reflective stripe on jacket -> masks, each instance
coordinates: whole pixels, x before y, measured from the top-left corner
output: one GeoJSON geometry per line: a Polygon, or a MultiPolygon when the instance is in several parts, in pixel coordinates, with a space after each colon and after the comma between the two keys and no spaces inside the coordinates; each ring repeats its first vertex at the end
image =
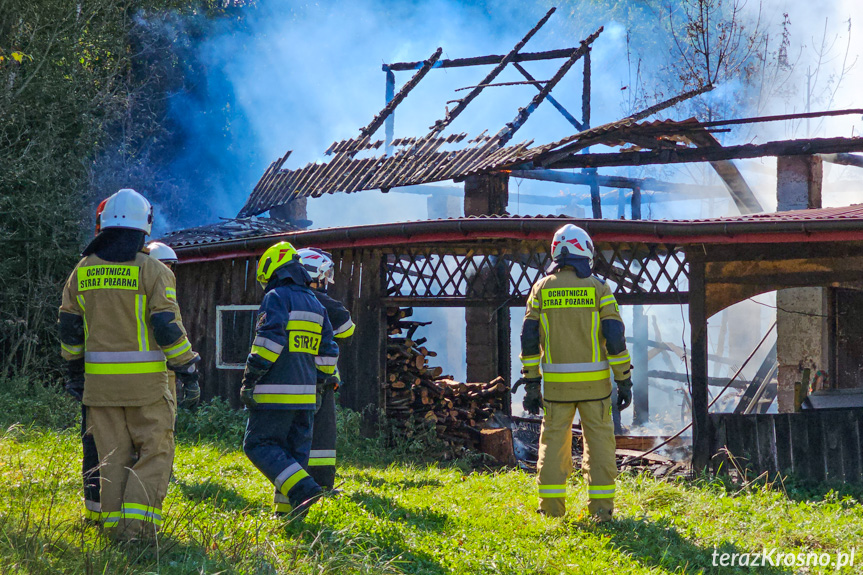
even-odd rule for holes
{"type": "Polygon", "coordinates": [[[259,409],[316,409],[316,381],[333,373],[338,355],[338,348],[334,341],[333,331],[325,310],[310,288],[287,283],[268,290],[259,309],[255,337],[247,362],[255,367],[266,371],[255,387],[254,396],[259,409]]]}
{"type": "Polygon", "coordinates": [[[323,305],[326,310],[328,318],[333,328],[335,338],[339,340],[348,338],[352,336],[355,330],[355,325],[352,321],[350,313],[341,302],[331,297],[327,293],[315,290],[314,293],[319,302],[323,305]]]}
{"type": "MultiPolygon", "coordinates": [[[[325,292],[314,290],[314,293],[319,302],[323,305],[334,331],[334,336],[337,341],[343,341],[352,336],[355,330],[355,325],[352,321],[350,313],[341,302],[331,297],[325,292]]],[[[323,360],[318,363],[318,369],[334,375],[341,381],[341,377],[335,360],[329,361],[323,360]]]]}
{"type": "Polygon", "coordinates": [[[528,300],[522,335],[522,348],[521,359],[526,376],[535,377],[542,373],[543,381],[543,396],[550,401],[580,401],[602,399],[611,394],[611,376],[621,380],[628,376],[630,365],[629,353],[625,348],[615,355],[609,355],[601,322],[610,320],[622,323],[617,304],[609,286],[602,280],[593,276],[581,278],[568,266],[539,280],[532,288],[528,300]]]}
{"type": "Polygon", "coordinates": [[[83,359],[85,364],[84,404],[91,406],[140,406],[154,403],[168,393],[167,364],[180,366],[192,360],[194,355],[183,325],[174,294],[176,289],[174,275],[163,263],[143,253],[137,253],[134,260],[117,263],[105,261],[93,254],[80,260],[65,284],[60,312],[61,334],[61,352],[64,359],[71,361],[83,359]]]}

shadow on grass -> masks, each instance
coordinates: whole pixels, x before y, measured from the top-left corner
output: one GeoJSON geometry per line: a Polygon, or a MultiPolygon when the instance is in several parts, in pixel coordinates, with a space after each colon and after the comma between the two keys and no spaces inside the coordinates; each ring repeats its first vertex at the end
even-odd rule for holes
{"type": "Polygon", "coordinates": [[[215,550],[208,551],[203,545],[196,543],[184,543],[170,536],[160,537],[158,546],[139,542],[115,542],[98,533],[98,527],[84,525],[76,521],[66,521],[52,526],[33,524],[22,525],[15,521],[6,519],[0,522],[0,567],[5,572],[48,573],[106,573],[119,574],[147,572],[176,573],[186,573],[197,572],[200,565],[206,564],[210,568],[218,570],[229,570],[234,566],[236,557],[226,556],[215,550]]]}
{"type": "MultiPolygon", "coordinates": [[[[667,521],[652,521],[641,519],[626,518],[607,523],[583,525],[576,523],[572,526],[609,537],[611,546],[647,567],[655,567],[691,575],[706,573],[750,573],[754,570],[761,574],[774,575],[786,574],[791,575],[794,571],[778,566],[762,566],[760,560],[757,566],[729,566],[714,565],[714,552],[718,561],[724,553],[742,555],[749,552],[739,548],[731,543],[724,543],[716,548],[700,546],[685,538],[667,521]]],[[[745,562],[752,563],[754,555],[749,555],[745,562]]]]}
{"type": "Polygon", "coordinates": [[[203,482],[188,482],[181,480],[176,481],[176,485],[184,497],[196,503],[207,502],[215,507],[227,510],[236,511],[259,508],[259,504],[251,502],[232,488],[209,479],[203,482]]]}
{"type": "Polygon", "coordinates": [[[393,499],[369,493],[352,493],[349,498],[379,518],[395,522],[405,523],[410,526],[427,531],[442,531],[449,518],[446,514],[436,512],[427,508],[417,510],[409,509],[397,503],[393,499]]]}
{"type": "Polygon", "coordinates": [[[375,562],[384,563],[390,572],[430,575],[442,575],[452,572],[443,566],[435,557],[427,553],[411,549],[403,542],[401,533],[395,528],[389,528],[385,524],[369,531],[353,527],[336,531],[326,524],[308,521],[303,524],[288,527],[289,531],[296,533],[307,543],[310,549],[320,548],[327,553],[334,555],[364,555],[372,557],[375,562]]]}
{"type": "Polygon", "coordinates": [[[437,479],[427,478],[418,479],[400,478],[387,478],[377,477],[365,472],[353,473],[353,479],[363,483],[371,488],[392,487],[398,487],[402,489],[418,489],[426,487],[442,487],[443,483],[437,479]]]}

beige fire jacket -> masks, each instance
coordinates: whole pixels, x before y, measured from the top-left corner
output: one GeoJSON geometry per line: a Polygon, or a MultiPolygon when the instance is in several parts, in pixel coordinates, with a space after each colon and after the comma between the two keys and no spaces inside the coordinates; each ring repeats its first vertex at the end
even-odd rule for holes
{"type": "Polygon", "coordinates": [[[167,364],[181,366],[193,360],[196,356],[187,337],[176,300],[176,287],[174,275],[163,263],[139,251],[132,261],[120,263],[107,262],[94,254],[83,258],[74,269],[64,288],[60,314],[62,355],[68,362],[84,358],[85,374],[84,404],[90,406],[140,406],[152,404],[162,397],[169,397],[167,364]]]}
{"type": "Polygon", "coordinates": [[[612,370],[617,381],[629,377],[630,357],[624,343],[617,344],[623,349],[614,355],[609,355],[602,327],[603,320],[614,320],[620,323],[620,340],[623,341],[622,323],[618,306],[610,288],[605,282],[595,277],[579,278],[572,268],[566,267],[539,280],[531,289],[526,308],[525,327],[538,326],[538,345],[525,345],[528,340],[523,332],[523,346],[521,357],[525,377],[538,377],[542,370],[544,398],[553,401],[584,401],[606,398],[612,393],[611,380],[612,370]]]}

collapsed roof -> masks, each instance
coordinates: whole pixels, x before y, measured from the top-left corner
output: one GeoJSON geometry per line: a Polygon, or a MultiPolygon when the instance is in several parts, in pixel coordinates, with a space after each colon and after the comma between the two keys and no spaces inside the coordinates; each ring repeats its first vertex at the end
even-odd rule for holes
{"type": "MultiPolygon", "coordinates": [[[[681,94],[618,121],[590,128],[590,47],[603,31],[601,27],[575,47],[527,54],[520,51],[556,11],[553,7],[507,54],[441,61],[442,48],[438,48],[426,61],[389,64],[382,66],[387,75],[388,103],[360,133],[359,137],[333,143],[326,151],[329,162],[310,163],[298,169],[283,169],[290,151],[269,166],[253,190],[237,217],[247,218],[299,199],[337,192],[348,193],[376,189],[387,191],[393,188],[449,180],[461,181],[467,176],[512,170],[539,170],[697,161],[708,161],[718,173],[742,215],[764,211],[731,159],[770,155],[863,152],[863,138],[814,139],[728,147],[723,147],[710,132],[729,131],[722,126],[795,118],[863,112],[856,110],[705,122],[694,120],[639,123],[645,118],[712,89],[710,84],[681,94]],[[454,106],[421,137],[393,138],[394,110],[432,69],[494,64],[494,68],[461,99],[453,100],[454,106]],[[440,135],[485,87],[530,83],[539,91],[525,107],[519,108],[513,120],[490,137],[485,131],[472,139],[465,133],[440,135]],[[540,104],[547,99],[578,132],[555,142],[532,147],[533,140],[507,145],[540,104]],[[577,61],[583,60],[584,72],[582,115],[580,122],[549,94],[577,61]],[[548,81],[536,81],[519,62],[562,59],[565,61],[548,81]],[[496,77],[510,64],[527,79],[523,82],[493,83],[496,77]],[[628,147],[625,151],[612,154],[585,154],[586,148],[597,144],[628,147]],[[417,70],[396,94],[393,71],[417,70]],[[357,158],[358,153],[383,148],[385,153],[367,158],[357,158]],[[454,150],[441,150],[444,145],[466,142],[467,146],[454,150]],[[385,140],[371,138],[385,124],[385,140]]],[[[591,191],[599,202],[597,176],[594,169],[586,174],[594,179],[591,191]]],[[[640,182],[633,179],[631,187],[640,187],[640,182]]]]}

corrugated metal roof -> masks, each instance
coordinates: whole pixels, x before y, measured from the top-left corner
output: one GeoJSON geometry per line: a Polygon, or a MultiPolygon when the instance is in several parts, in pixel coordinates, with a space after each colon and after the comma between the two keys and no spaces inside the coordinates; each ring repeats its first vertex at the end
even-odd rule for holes
{"type": "Polygon", "coordinates": [[[486,216],[417,221],[272,233],[223,239],[201,237],[189,239],[182,243],[171,243],[180,253],[187,252],[206,259],[205,254],[259,251],[266,242],[284,239],[306,245],[318,245],[331,248],[385,246],[401,243],[450,242],[490,239],[546,239],[561,225],[572,223],[582,226],[598,241],[629,241],[683,244],[766,243],[784,243],[820,241],[863,241],[863,204],[845,207],[693,220],[606,220],[578,219],[556,215],[532,216],[486,216]]]}
{"type": "MultiPolygon", "coordinates": [[[[507,147],[500,147],[499,138],[480,137],[471,141],[473,145],[455,151],[438,151],[450,138],[429,137],[413,141],[402,139],[403,147],[393,155],[359,159],[353,158],[357,151],[369,145],[369,137],[336,143],[330,148],[339,150],[328,163],[310,163],[296,170],[281,170],[286,157],[270,165],[250,195],[240,213],[241,217],[256,215],[301,197],[319,197],[326,193],[351,193],[364,190],[382,189],[455,179],[496,170],[503,165],[518,164],[529,149],[530,141],[507,147]]],[[[460,134],[457,142],[465,136],[460,134]]]]}
{"type": "Polygon", "coordinates": [[[259,218],[254,217],[227,220],[217,223],[170,232],[158,240],[176,248],[187,246],[210,244],[239,239],[263,237],[270,235],[297,231],[304,228],[292,225],[283,221],[270,218],[259,218]]]}
{"type": "Polygon", "coordinates": [[[818,221],[843,220],[863,220],[863,204],[855,204],[850,206],[834,207],[767,213],[763,213],[707,219],[681,220],[668,220],[686,223],[739,222],[764,222],[762,223],[805,221],[809,222],[818,221]]]}
{"type": "Polygon", "coordinates": [[[240,213],[240,218],[256,215],[300,197],[318,197],[326,193],[351,193],[364,190],[383,189],[463,178],[470,175],[488,173],[542,159],[547,156],[578,150],[580,142],[590,145],[601,143],[612,146],[627,143],[635,136],[649,138],[661,147],[686,141],[685,129],[700,129],[695,118],[683,121],[665,120],[638,123],[630,117],[592,128],[551,143],[531,148],[532,140],[503,148],[499,143],[500,135],[489,137],[483,134],[469,141],[470,147],[451,151],[438,151],[444,143],[462,142],[467,134],[455,134],[447,137],[399,138],[392,143],[397,149],[393,155],[358,159],[354,157],[358,151],[380,147],[381,141],[372,142],[369,136],[336,142],[327,151],[336,155],[326,163],[310,163],[296,170],[281,169],[291,152],[270,165],[256,185],[240,213]]]}

